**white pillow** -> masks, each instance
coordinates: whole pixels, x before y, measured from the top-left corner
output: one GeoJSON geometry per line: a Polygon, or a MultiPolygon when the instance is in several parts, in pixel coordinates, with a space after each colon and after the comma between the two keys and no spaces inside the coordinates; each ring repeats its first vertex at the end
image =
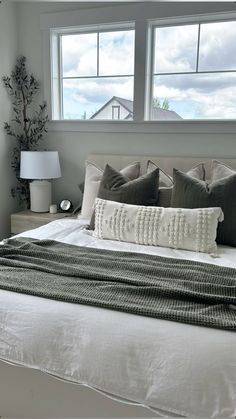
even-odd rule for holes
{"type": "Polygon", "coordinates": [[[104,200],[97,198],[95,202],[95,228],[94,235],[101,239],[109,239],[136,243],[137,244],[169,247],[209,253],[215,253],[217,249],[215,241],[218,221],[223,221],[223,213],[220,207],[190,209],[168,208],[149,206],[139,206],[126,204],[104,200]]]}
{"type": "MultiPolygon", "coordinates": [[[[103,174],[104,170],[100,169],[96,165],[89,161],[85,161],[85,177],[84,192],[81,213],[80,218],[90,219],[93,213],[94,207],[94,203],[98,193],[98,191],[103,174]]],[[[135,162],[130,165],[126,166],[125,168],[119,171],[124,175],[128,177],[131,180],[138,178],[140,174],[140,162],[135,162]]]]}
{"type": "MultiPolygon", "coordinates": [[[[159,168],[159,188],[162,187],[172,187],[173,185],[173,177],[166,173],[164,170],[151,160],[148,160],[147,165],[147,173],[151,172],[157,168],[159,168]]],[[[204,163],[201,162],[192,168],[187,171],[186,173],[190,176],[200,180],[205,180],[205,167],[204,163]]]]}

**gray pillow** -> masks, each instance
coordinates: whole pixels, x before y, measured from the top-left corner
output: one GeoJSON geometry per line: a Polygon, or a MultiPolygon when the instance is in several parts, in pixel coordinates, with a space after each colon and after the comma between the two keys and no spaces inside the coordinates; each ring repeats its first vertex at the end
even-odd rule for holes
{"type": "MultiPolygon", "coordinates": [[[[173,178],[155,163],[151,160],[148,160],[147,167],[147,173],[149,173],[157,168],[159,168],[159,189],[158,200],[156,205],[162,207],[170,207],[171,205],[171,199],[173,184],[173,178]]],[[[202,180],[205,180],[205,168],[204,163],[199,163],[194,167],[190,169],[187,173],[188,175],[193,177],[194,178],[202,180]]]]}
{"type": "MultiPolygon", "coordinates": [[[[81,213],[81,218],[90,219],[93,213],[95,199],[96,199],[101,179],[104,171],[93,163],[87,160],[85,162],[85,179],[83,199],[81,213]]],[[[136,179],[140,174],[140,162],[135,162],[119,171],[130,179],[136,179]]]]}
{"type": "MultiPolygon", "coordinates": [[[[97,197],[106,200],[136,205],[140,205],[151,206],[156,204],[158,196],[159,173],[159,169],[157,168],[153,171],[137,178],[138,179],[131,180],[110,166],[106,165],[100,185],[97,197]]],[[[90,228],[94,230],[94,212],[91,221],[90,228]]]]}
{"type": "Polygon", "coordinates": [[[171,198],[173,186],[171,187],[161,187],[159,188],[158,199],[156,206],[163,207],[170,207],[171,203],[171,198]]]}
{"type": "Polygon", "coordinates": [[[218,180],[209,184],[203,181],[197,180],[174,168],[173,173],[174,186],[172,193],[171,206],[179,208],[194,208],[217,207],[221,207],[224,214],[224,221],[218,226],[217,239],[218,243],[236,247],[236,192],[236,173],[230,176],[218,180]]]}

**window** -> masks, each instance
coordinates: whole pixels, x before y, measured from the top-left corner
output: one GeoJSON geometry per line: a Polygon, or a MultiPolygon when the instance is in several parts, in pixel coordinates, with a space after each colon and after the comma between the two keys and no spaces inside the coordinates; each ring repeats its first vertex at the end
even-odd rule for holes
{"type": "Polygon", "coordinates": [[[236,50],[235,46],[236,32],[236,20],[193,24],[177,25],[158,27],[154,27],[153,34],[154,38],[152,92],[150,110],[151,120],[222,119],[236,119],[236,50]]]}
{"type": "Polygon", "coordinates": [[[84,33],[60,34],[61,54],[60,60],[61,64],[60,77],[61,101],[61,115],[62,119],[82,119],[86,120],[93,119],[120,119],[121,115],[118,107],[111,108],[111,101],[115,98],[128,100],[133,104],[134,68],[134,29],[124,29],[91,31],[84,33]]]}
{"type": "Polygon", "coordinates": [[[119,120],[120,118],[120,106],[113,105],[112,108],[112,117],[113,121],[114,119],[119,120]]]}
{"type": "MultiPolygon", "coordinates": [[[[121,132],[139,132],[139,127],[134,124],[145,122],[141,129],[155,132],[159,129],[157,124],[148,124],[147,121],[176,121],[175,128],[181,131],[184,121],[205,121],[227,120],[236,121],[236,13],[229,8],[229,12],[215,13],[187,16],[170,16],[160,18],[160,6],[157,1],[139,4],[122,5],[95,9],[63,12],[41,16],[41,28],[43,32],[45,80],[45,97],[51,110],[52,120],[71,120],[87,122],[70,124],[75,130],[83,126],[84,130],[111,129],[115,126],[121,132]],[[95,124],[94,121],[110,121],[115,122],[107,124],[95,124]]],[[[165,129],[163,124],[159,124],[160,129],[165,129]]]]}

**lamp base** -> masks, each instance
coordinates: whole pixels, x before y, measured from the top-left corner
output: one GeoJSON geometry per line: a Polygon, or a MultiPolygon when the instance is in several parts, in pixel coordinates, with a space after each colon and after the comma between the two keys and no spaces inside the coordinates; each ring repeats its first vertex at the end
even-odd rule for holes
{"type": "Polygon", "coordinates": [[[37,180],[30,182],[30,197],[31,211],[36,212],[42,213],[45,212],[49,212],[49,208],[52,202],[51,182],[43,180],[42,181],[38,180],[37,180]]]}

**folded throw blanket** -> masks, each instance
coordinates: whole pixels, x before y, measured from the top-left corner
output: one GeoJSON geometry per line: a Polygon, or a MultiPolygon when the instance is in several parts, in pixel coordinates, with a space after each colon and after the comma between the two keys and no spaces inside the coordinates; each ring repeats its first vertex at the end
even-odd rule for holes
{"type": "Polygon", "coordinates": [[[0,247],[0,288],[16,292],[73,303],[85,304],[122,311],[134,314],[204,326],[229,330],[236,330],[236,269],[224,267],[187,260],[168,258],[145,254],[105,250],[69,245],[49,240],[20,239],[8,239],[0,247]]]}

